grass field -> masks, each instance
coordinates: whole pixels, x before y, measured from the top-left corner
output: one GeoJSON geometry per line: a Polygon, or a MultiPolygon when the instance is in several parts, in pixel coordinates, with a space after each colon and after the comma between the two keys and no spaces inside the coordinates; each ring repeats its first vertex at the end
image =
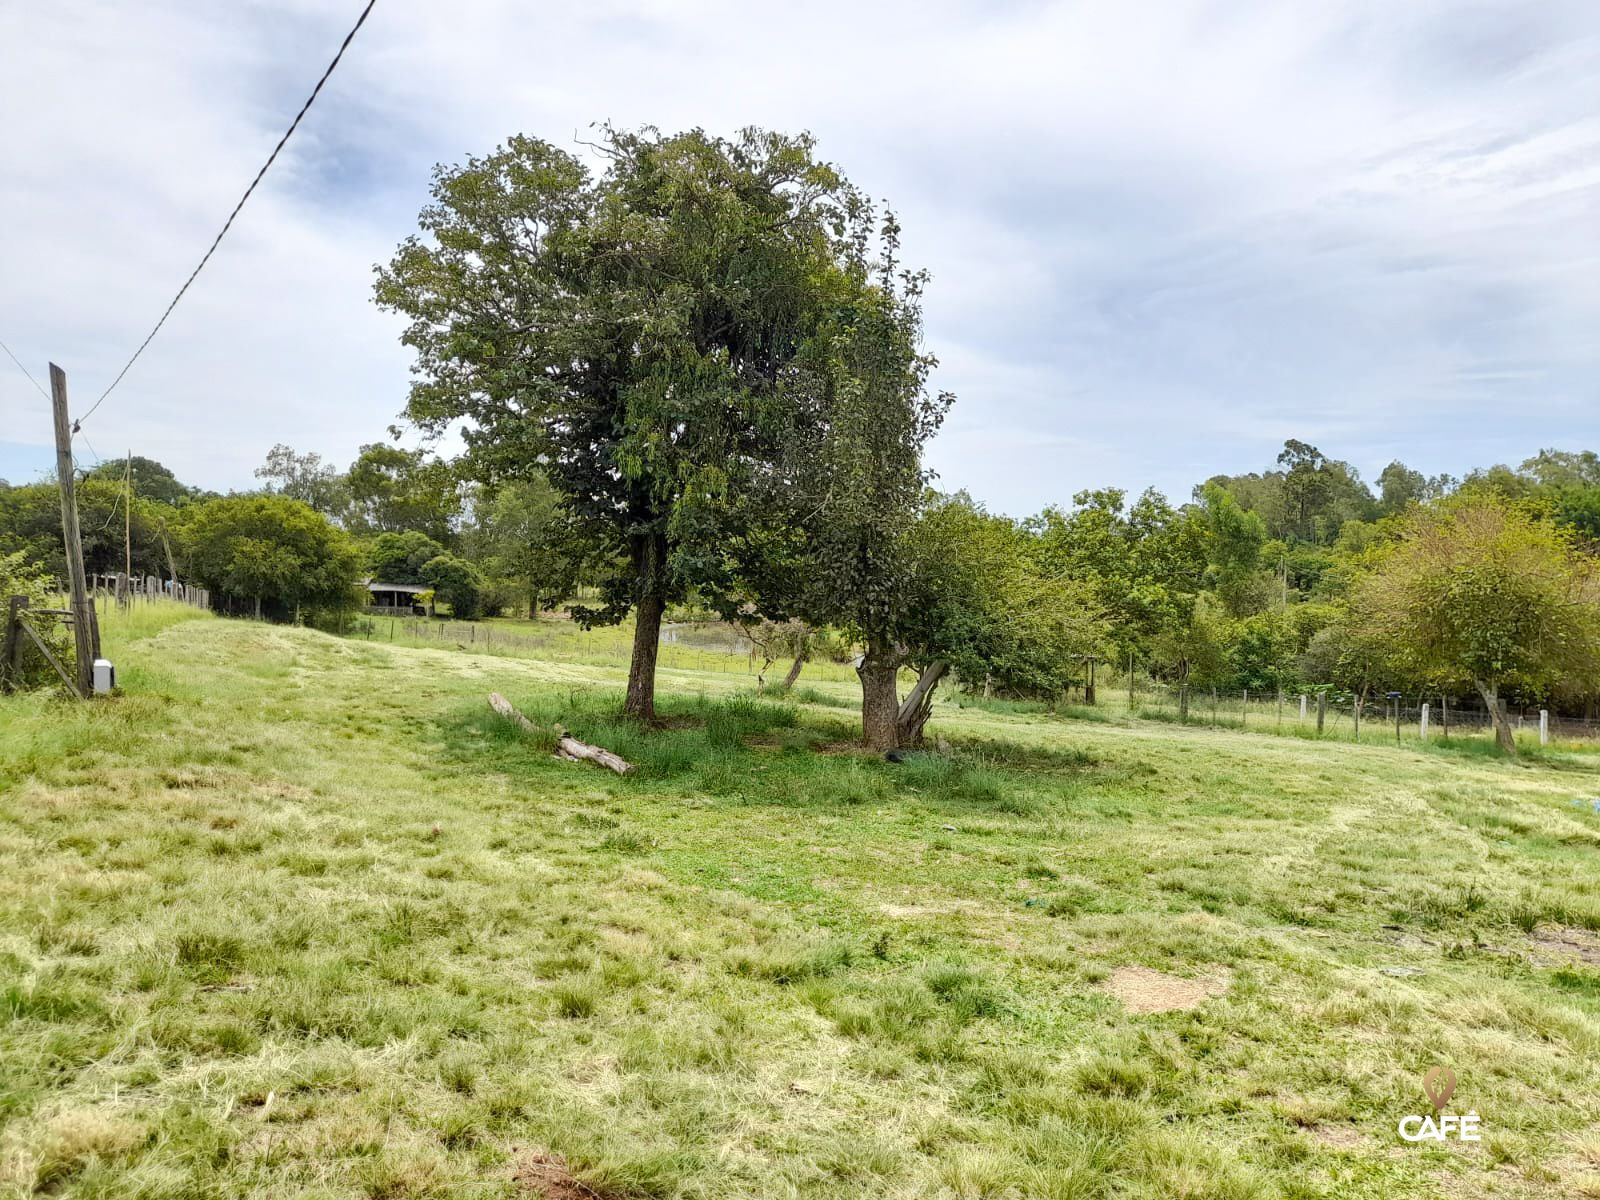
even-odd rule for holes
{"type": "Polygon", "coordinates": [[[663,670],[665,729],[646,733],[612,719],[623,675],[613,666],[354,640],[152,606],[104,624],[125,693],[87,706],[39,695],[0,699],[0,1194],[88,1197],[947,1197],[1138,1198],[1600,1196],[1600,810],[1594,757],[1553,751],[1512,765],[1465,751],[1324,743],[1162,724],[941,704],[933,728],[952,749],[896,765],[850,752],[849,682],[822,677],[793,704],[759,701],[735,672],[663,670]],[[548,740],[513,732],[487,710],[490,689],[639,763],[629,778],[553,759],[548,740]],[[1440,1063],[1460,1078],[1448,1111],[1480,1114],[1482,1142],[1402,1143],[1395,1123],[1430,1110],[1419,1080],[1440,1063]]]}

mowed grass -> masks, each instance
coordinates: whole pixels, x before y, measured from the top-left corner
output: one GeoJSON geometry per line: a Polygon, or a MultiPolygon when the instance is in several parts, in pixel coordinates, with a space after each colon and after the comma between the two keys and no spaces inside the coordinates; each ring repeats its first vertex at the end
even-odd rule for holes
{"type": "Polygon", "coordinates": [[[896,765],[849,751],[854,719],[829,689],[774,704],[727,675],[663,672],[665,729],[645,732],[615,719],[619,671],[336,639],[309,631],[203,618],[178,608],[105,626],[125,694],[87,707],[40,695],[0,700],[0,1190],[73,1197],[605,1197],[1405,1197],[1600,1196],[1600,812],[1600,781],[1580,755],[1528,764],[1141,723],[1070,721],[1045,713],[942,706],[935,720],[952,749],[896,765]],[[553,759],[547,738],[516,733],[487,710],[489,690],[639,763],[629,778],[553,759]],[[1481,1115],[1482,1143],[1402,1144],[1395,1123],[1428,1107],[1419,1078],[1437,1063],[1460,1077],[1450,1111],[1481,1115]],[[1205,984],[1197,1008],[1140,1015],[1108,987],[1129,966],[1205,984]],[[559,1157],[585,1190],[557,1191],[533,1156],[559,1157]]]}

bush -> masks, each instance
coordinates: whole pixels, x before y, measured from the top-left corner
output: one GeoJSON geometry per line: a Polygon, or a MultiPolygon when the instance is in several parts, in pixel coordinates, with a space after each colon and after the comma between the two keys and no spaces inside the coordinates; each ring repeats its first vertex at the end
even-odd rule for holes
{"type": "Polygon", "coordinates": [[[264,615],[284,620],[326,609],[346,609],[365,602],[365,591],[357,593],[355,582],[361,561],[353,541],[322,515],[301,502],[277,495],[224,497],[193,505],[183,511],[179,531],[192,579],[209,589],[225,608],[256,607],[264,615]]]}
{"type": "MultiPolygon", "coordinates": [[[[27,596],[32,607],[50,607],[56,583],[41,568],[27,562],[20,551],[7,555],[0,555],[0,628],[5,624],[11,596],[27,596]]],[[[21,689],[60,684],[60,678],[31,640],[22,635],[25,641],[20,675],[15,684],[21,689]]],[[[35,629],[69,672],[73,670],[75,661],[73,640],[62,622],[41,617],[31,622],[31,627],[35,629]]],[[[0,662],[0,671],[7,668],[0,662]]]]}
{"type": "Polygon", "coordinates": [[[423,581],[434,589],[437,597],[450,605],[453,617],[463,620],[473,620],[482,614],[486,580],[473,564],[445,552],[431,559],[422,568],[423,581]]]}
{"type": "Polygon", "coordinates": [[[425,565],[434,558],[446,553],[445,547],[424,533],[417,531],[409,531],[404,533],[386,532],[377,536],[367,548],[368,566],[376,580],[389,583],[418,585],[426,582],[424,571],[425,565]]]}

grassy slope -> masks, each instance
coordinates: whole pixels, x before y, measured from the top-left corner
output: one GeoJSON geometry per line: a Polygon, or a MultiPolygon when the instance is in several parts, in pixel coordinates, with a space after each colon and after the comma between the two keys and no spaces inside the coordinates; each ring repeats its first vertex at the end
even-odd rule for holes
{"type": "MultiPolygon", "coordinates": [[[[80,1196],[509,1196],[518,1152],[556,1151],[595,1187],[625,1195],[1138,1197],[1600,1195],[1600,970],[1530,958],[1528,931],[1545,923],[1600,929],[1600,816],[1571,802],[1600,788],[1578,759],[1515,767],[1471,758],[1148,725],[1111,725],[971,709],[938,716],[958,755],[897,766],[828,751],[847,731],[842,710],[678,698],[676,728],[646,737],[603,716],[616,671],[339,640],[301,630],[145,615],[114,649],[128,695],[85,708],[33,696],[0,703],[0,1187],[80,1196]],[[489,689],[638,759],[637,779],[565,764],[489,719],[489,689]],[[1229,981],[1226,993],[1194,1011],[1132,1017],[1102,988],[1109,971],[1130,964],[1229,981]],[[1479,1146],[1401,1146],[1394,1122],[1425,1107],[1417,1077],[1438,1061],[1461,1076],[1454,1111],[1477,1110],[1487,1133],[1479,1146]]],[[[664,689],[727,692],[742,679],[667,672],[664,689]]]]}

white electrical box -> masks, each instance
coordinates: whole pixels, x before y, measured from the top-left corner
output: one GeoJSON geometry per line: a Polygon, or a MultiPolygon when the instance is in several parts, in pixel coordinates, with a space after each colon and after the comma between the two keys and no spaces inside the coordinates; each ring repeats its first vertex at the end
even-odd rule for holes
{"type": "Polygon", "coordinates": [[[115,666],[108,660],[102,658],[93,660],[93,689],[96,694],[108,694],[116,687],[115,666]]]}

